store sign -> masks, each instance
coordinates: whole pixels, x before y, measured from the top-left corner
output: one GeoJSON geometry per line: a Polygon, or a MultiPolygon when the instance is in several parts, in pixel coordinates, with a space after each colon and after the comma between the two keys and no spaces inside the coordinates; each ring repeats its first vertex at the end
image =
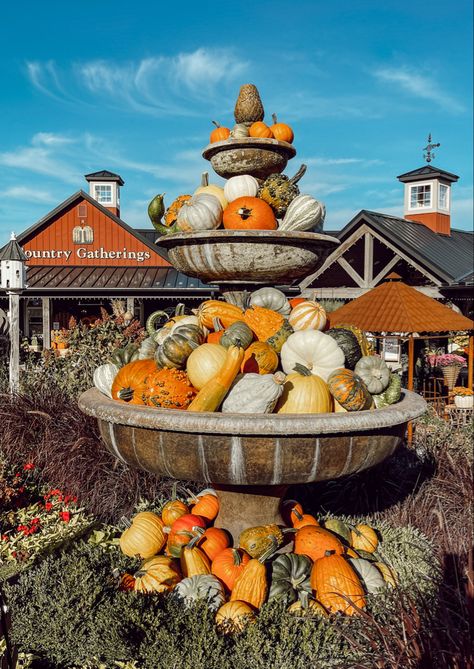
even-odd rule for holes
{"type": "Polygon", "coordinates": [[[48,250],[25,250],[26,259],[62,259],[67,262],[72,261],[76,258],[83,259],[96,259],[115,260],[119,259],[126,260],[134,260],[140,263],[151,258],[151,253],[147,251],[129,251],[125,247],[121,250],[107,250],[102,247],[94,250],[81,246],[73,250],[58,250],[54,249],[48,250]]]}

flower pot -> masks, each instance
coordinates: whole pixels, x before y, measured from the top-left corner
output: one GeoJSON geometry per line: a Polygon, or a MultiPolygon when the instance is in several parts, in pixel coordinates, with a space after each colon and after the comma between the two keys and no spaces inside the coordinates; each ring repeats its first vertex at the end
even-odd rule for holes
{"type": "Polygon", "coordinates": [[[457,408],[473,408],[474,406],[474,395],[463,396],[459,395],[455,395],[454,398],[454,402],[457,408]]]}
{"type": "Polygon", "coordinates": [[[441,369],[444,377],[445,383],[448,387],[449,390],[452,390],[455,385],[458,376],[461,369],[461,365],[455,364],[451,364],[453,365],[442,366],[441,369]]]}

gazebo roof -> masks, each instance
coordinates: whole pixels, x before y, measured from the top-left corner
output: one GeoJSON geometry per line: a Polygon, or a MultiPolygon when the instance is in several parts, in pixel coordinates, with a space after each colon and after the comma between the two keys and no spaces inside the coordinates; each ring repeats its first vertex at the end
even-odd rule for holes
{"type": "Polygon", "coordinates": [[[329,314],[330,325],[352,324],[365,331],[376,332],[401,333],[463,331],[474,329],[474,321],[457,313],[448,307],[429,297],[400,281],[400,276],[391,273],[385,282],[329,314]]]}

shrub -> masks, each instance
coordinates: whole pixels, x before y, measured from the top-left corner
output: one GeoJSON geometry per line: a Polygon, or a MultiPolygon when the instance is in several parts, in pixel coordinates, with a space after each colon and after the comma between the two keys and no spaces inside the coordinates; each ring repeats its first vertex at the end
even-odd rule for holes
{"type": "MultiPolygon", "coordinates": [[[[224,662],[235,669],[300,669],[354,666],[373,654],[384,652],[384,637],[372,639],[364,633],[370,620],[377,630],[381,626],[389,626],[395,638],[403,638],[400,616],[400,605],[406,616],[412,616],[411,605],[400,591],[388,591],[371,599],[369,619],[334,616],[329,619],[297,619],[286,613],[281,603],[265,604],[255,623],[235,637],[223,637],[216,630],[212,615],[203,604],[186,610],[173,596],[144,596],[118,590],[113,570],[133,572],[138,563],[120,554],[118,550],[106,550],[79,540],[71,549],[47,558],[19,576],[16,583],[5,588],[13,617],[13,637],[19,647],[49,661],[51,667],[78,666],[85,667],[94,661],[113,667],[116,661],[135,661],[143,669],[197,669],[221,669],[224,662]]],[[[432,558],[432,549],[418,533],[409,529],[393,529],[383,524],[382,529],[384,551],[415,599],[431,601],[437,588],[436,565],[432,558]],[[430,564],[435,575],[430,585],[425,581],[425,595],[414,587],[414,583],[425,570],[420,564],[430,564]]]]}

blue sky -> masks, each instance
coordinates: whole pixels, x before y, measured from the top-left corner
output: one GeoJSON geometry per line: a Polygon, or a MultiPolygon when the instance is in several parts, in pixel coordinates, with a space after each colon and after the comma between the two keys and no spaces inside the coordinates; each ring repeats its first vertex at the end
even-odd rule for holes
{"type": "Polygon", "coordinates": [[[78,189],[88,190],[82,175],[105,168],[120,174],[126,183],[121,192],[121,217],[133,227],[149,227],[146,206],[154,195],[166,191],[168,204],[180,193],[192,192],[199,183],[200,173],[211,166],[201,156],[214,118],[225,125],[233,125],[233,109],[240,85],[249,82],[257,84],[270,122],[272,111],[294,128],[297,154],[286,170],[291,175],[303,161],[309,166],[300,188],[325,202],[327,209],[326,229],[339,229],[363,208],[401,215],[403,194],[396,175],[423,165],[422,151],[429,131],[440,145],[433,165],[461,175],[453,190],[453,227],[472,228],[472,4],[470,0],[363,1],[280,0],[222,3],[182,0],[178,3],[120,0],[103,4],[90,0],[64,2],[27,0],[2,6],[0,36],[0,247],[12,231],[22,232],[78,189]]]}

